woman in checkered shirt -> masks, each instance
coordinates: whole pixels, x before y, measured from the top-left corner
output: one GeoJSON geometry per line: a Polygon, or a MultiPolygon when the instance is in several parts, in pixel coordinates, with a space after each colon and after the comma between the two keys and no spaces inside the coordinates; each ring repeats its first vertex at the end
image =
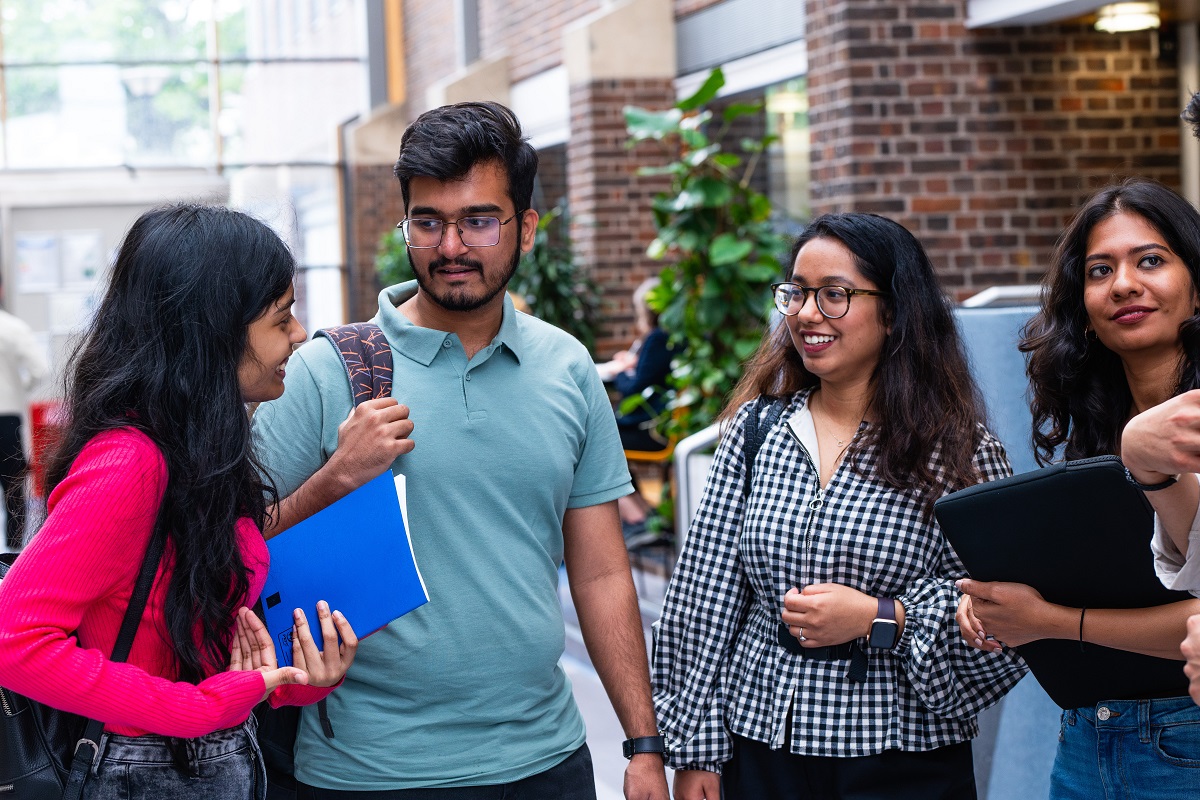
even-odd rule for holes
{"type": "Polygon", "coordinates": [[[841,214],[819,217],[801,234],[774,300],[786,322],[768,334],[734,393],[707,486],[671,583],[656,634],[653,670],[655,701],[679,800],[731,798],[975,798],[970,739],[977,734],[976,714],[998,700],[1025,672],[1021,662],[971,649],[961,639],[954,617],[959,596],[952,582],[965,572],[931,516],[934,501],[946,492],[1011,473],[1002,445],[983,427],[983,406],[971,378],[949,306],[921,244],[900,225],[872,214],[841,214]],[[750,464],[744,454],[748,416],[762,426],[761,446],[750,464]],[[781,415],[769,425],[770,408],[756,399],[771,398],[781,415]]]}
{"type": "MultiPolygon", "coordinates": [[[[1021,348],[1029,354],[1035,446],[1042,464],[1054,460],[1060,447],[1068,460],[1121,452],[1121,431],[1130,418],[1200,384],[1200,216],[1190,203],[1165,186],[1146,179],[1130,179],[1101,190],[1085,203],[1061,238],[1047,276],[1041,311],[1027,324],[1021,348]]],[[[1146,608],[1075,608],[1049,603],[1034,588],[1017,583],[962,581],[965,597],[960,617],[964,636],[986,651],[1046,639],[1067,639],[1128,652],[1127,669],[1143,680],[1140,697],[1101,697],[1094,705],[1064,710],[1050,787],[1051,800],[1129,797],[1142,799],[1196,797],[1200,791],[1200,710],[1190,699],[1180,649],[1189,616],[1200,613],[1200,598],[1146,608]]],[[[1130,480],[1141,479],[1162,521],[1186,532],[1196,512],[1197,481],[1194,475],[1168,476],[1136,469],[1130,480]]],[[[1162,551],[1171,546],[1160,527],[1156,537],[1160,558],[1178,574],[1182,566],[1162,551]]],[[[1112,574],[1096,577],[1119,586],[1121,565],[1114,563],[1112,574]]]]}

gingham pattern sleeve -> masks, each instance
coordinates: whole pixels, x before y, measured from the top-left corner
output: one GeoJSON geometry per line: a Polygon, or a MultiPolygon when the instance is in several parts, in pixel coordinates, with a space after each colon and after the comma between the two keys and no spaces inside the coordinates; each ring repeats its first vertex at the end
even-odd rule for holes
{"type": "MultiPolygon", "coordinates": [[[[905,628],[893,651],[922,704],[938,716],[954,718],[970,718],[997,702],[1026,673],[1024,662],[1014,653],[985,653],[969,646],[962,638],[955,617],[960,594],[953,584],[954,579],[967,576],[966,570],[948,542],[941,536],[942,550],[936,576],[914,580],[899,598],[905,609],[905,628]]],[[[982,430],[982,437],[973,462],[983,482],[1006,477],[1012,473],[1002,444],[989,433],[982,430]]]]}
{"type": "Polygon", "coordinates": [[[697,513],[691,525],[669,587],[660,621],[656,624],[652,669],[654,700],[660,728],[668,741],[668,765],[676,769],[706,769],[717,772],[733,751],[723,718],[724,700],[721,696],[720,679],[736,636],[745,619],[750,590],[738,554],[738,538],[743,516],[743,423],[749,407],[743,405],[718,446],[697,513]]]}

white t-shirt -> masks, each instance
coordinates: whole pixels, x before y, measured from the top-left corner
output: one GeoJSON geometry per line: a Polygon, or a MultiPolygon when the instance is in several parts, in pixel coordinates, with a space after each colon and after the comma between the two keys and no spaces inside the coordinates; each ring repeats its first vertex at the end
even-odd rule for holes
{"type": "Polygon", "coordinates": [[[1193,521],[1188,536],[1188,551],[1186,556],[1180,553],[1162,527],[1157,514],[1155,515],[1154,534],[1151,543],[1156,572],[1163,584],[1169,589],[1187,591],[1200,598],[1200,507],[1193,521]]]}

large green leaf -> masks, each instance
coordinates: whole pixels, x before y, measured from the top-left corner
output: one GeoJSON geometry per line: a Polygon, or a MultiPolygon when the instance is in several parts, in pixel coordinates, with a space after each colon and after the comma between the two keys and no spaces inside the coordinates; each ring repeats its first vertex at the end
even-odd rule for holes
{"type": "Polygon", "coordinates": [[[689,97],[678,102],[676,107],[684,111],[690,111],[708,103],[716,97],[718,92],[726,84],[722,69],[718,67],[712,70],[708,77],[698,90],[689,97]]]}
{"type": "Polygon", "coordinates": [[[753,243],[738,239],[734,234],[727,233],[719,236],[713,241],[709,249],[709,257],[711,264],[720,265],[736,263],[746,258],[753,249],[753,243]]]}
{"type": "Polygon", "coordinates": [[[712,156],[718,153],[721,148],[720,144],[712,144],[687,153],[682,160],[683,164],[690,167],[697,167],[701,165],[712,156]]]}
{"type": "Polygon", "coordinates": [[[780,267],[774,264],[759,262],[743,265],[741,272],[743,277],[750,281],[761,282],[768,282],[776,279],[781,275],[780,267]]]}
{"type": "Polygon", "coordinates": [[[678,131],[682,112],[676,108],[660,111],[653,111],[633,106],[625,106],[624,113],[628,133],[636,140],[653,139],[660,140],[678,131]]]}
{"type": "Polygon", "coordinates": [[[734,352],[738,359],[743,361],[751,357],[758,348],[761,341],[760,339],[739,339],[734,345],[734,352]]]}
{"type": "Polygon", "coordinates": [[[732,201],[734,194],[734,187],[727,182],[710,176],[705,176],[694,182],[692,192],[698,192],[703,198],[701,205],[709,207],[719,207],[728,205],[732,201]]]}
{"type": "Polygon", "coordinates": [[[641,176],[678,175],[686,174],[686,166],[679,162],[673,162],[664,166],[644,166],[638,168],[637,174],[641,176]]]}
{"type": "Polygon", "coordinates": [[[730,122],[744,116],[760,112],[763,108],[763,103],[732,103],[723,110],[722,115],[724,121],[730,122]]]}
{"type": "Polygon", "coordinates": [[[702,186],[695,187],[682,190],[674,199],[670,201],[670,209],[676,211],[681,211],[686,209],[699,207],[710,204],[708,201],[708,195],[702,186]]]}

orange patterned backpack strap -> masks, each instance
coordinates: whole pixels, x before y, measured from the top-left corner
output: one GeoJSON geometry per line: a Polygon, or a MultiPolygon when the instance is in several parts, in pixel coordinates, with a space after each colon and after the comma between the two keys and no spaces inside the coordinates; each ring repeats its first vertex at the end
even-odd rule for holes
{"type": "Polygon", "coordinates": [[[316,331],[316,335],[329,339],[343,364],[348,376],[355,406],[367,400],[391,396],[392,388],[393,361],[391,347],[379,325],[368,322],[341,325],[316,331]]]}

